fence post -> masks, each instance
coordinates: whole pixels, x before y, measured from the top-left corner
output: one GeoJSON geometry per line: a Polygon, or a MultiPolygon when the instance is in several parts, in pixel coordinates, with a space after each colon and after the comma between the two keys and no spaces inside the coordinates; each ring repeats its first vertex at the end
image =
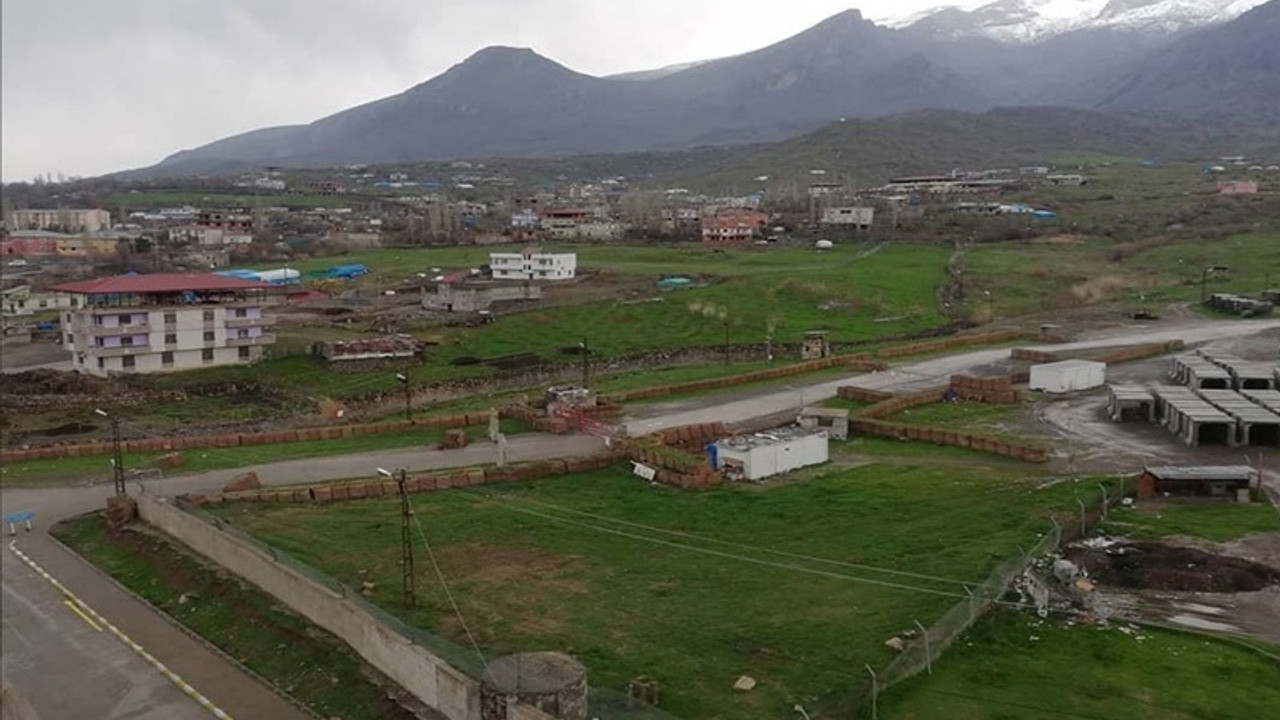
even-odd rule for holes
{"type": "Polygon", "coordinates": [[[1077,495],[1075,499],[1080,508],[1080,522],[1081,534],[1082,540],[1087,534],[1086,507],[1083,501],[1077,495]]]}
{"type": "Polygon", "coordinates": [[[878,682],[876,674],[869,664],[865,665],[865,667],[870,674],[872,679],[872,720],[877,720],[877,708],[878,682]]]}
{"type": "Polygon", "coordinates": [[[921,633],[924,640],[926,663],[927,672],[930,676],[932,673],[932,667],[931,656],[928,633],[927,629],[917,620],[914,623],[921,633]]]}
{"type": "Polygon", "coordinates": [[[974,595],[968,586],[964,585],[964,589],[969,598],[970,618],[971,624],[976,618],[975,598],[974,595]]]}
{"type": "Polygon", "coordinates": [[[1102,497],[1101,518],[1105,521],[1107,517],[1108,509],[1108,503],[1107,490],[1105,484],[1099,481],[1098,485],[1102,492],[1102,497]]]}

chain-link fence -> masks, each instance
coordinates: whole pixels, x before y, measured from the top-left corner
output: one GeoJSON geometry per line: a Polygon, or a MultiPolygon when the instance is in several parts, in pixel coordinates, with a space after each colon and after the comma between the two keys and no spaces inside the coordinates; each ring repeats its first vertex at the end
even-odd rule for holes
{"type": "Polygon", "coordinates": [[[865,708],[874,703],[873,696],[887,688],[931,668],[950,644],[977,621],[991,606],[1000,600],[1013,584],[1031,565],[1035,559],[1056,550],[1062,545],[1084,536],[1107,518],[1108,508],[1124,497],[1129,476],[1116,476],[1084,487],[1074,498],[1079,511],[1068,510],[1052,520],[1052,529],[1041,536],[1033,546],[1008,557],[998,564],[980,584],[966,587],[966,598],[957,602],[928,628],[920,628],[921,633],[869,682],[860,705],[865,708]]]}

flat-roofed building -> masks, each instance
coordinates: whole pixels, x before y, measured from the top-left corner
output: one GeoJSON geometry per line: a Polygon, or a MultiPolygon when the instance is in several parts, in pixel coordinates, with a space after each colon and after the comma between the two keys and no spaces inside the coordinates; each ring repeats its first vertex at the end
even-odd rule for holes
{"type": "Polygon", "coordinates": [[[71,352],[75,370],[100,377],[115,373],[144,373],[178,371],[221,365],[248,364],[263,358],[266,347],[276,341],[272,329],[276,320],[267,311],[281,289],[265,283],[207,273],[126,275],[66,283],[48,289],[72,295],[72,307],[62,313],[63,344],[71,352]]]}

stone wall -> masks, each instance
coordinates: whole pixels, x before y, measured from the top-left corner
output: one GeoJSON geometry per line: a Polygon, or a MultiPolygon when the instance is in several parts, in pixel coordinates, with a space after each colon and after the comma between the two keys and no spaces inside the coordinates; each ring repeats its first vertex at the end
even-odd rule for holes
{"type": "MultiPolygon", "coordinates": [[[[175,538],[198,553],[266,592],[294,611],[341,639],[367,662],[422,702],[451,720],[479,720],[479,683],[375,616],[354,600],[277,559],[261,547],[151,496],[138,497],[138,510],[142,520],[175,538]]],[[[508,718],[529,716],[509,714],[508,718]]]]}

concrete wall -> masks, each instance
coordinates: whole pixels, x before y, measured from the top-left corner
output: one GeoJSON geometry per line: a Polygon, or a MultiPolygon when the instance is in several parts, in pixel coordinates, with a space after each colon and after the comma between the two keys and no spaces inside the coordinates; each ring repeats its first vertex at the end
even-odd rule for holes
{"type": "MultiPolygon", "coordinates": [[[[479,720],[479,683],[391,628],[352,601],[293,569],[276,561],[261,549],[202,520],[151,496],[140,496],[138,500],[139,514],[143,520],[185,544],[200,554],[275,597],[294,611],[343,640],[366,661],[427,705],[439,711],[451,720],[479,720]]],[[[522,711],[508,717],[530,718],[534,716],[522,711]]]]}

